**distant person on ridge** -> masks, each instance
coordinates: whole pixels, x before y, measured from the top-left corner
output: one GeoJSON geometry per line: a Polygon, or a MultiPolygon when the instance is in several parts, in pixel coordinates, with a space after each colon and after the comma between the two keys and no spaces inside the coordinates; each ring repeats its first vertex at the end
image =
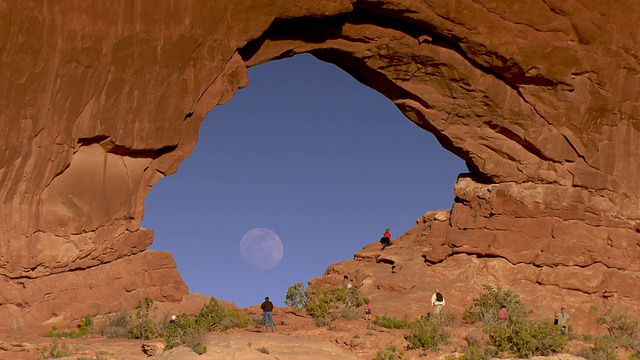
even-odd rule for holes
{"type": "Polygon", "coordinates": [[[272,312],[274,307],[272,302],[270,301],[268,296],[264,298],[266,300],[262,303],[260,308],[263,310],[264,323],[265,327],[265,331],[269,332],[269,324],[271,327],[273,332],[275,332],[275,325],[274,325],[272,312]]]}
{"type": "Polygon", "coordinates": [[[436,315],[440,314],[441,310],[445,305],[445,300],[442,293],[441,293],[439,289],[436,289],[431,298],[431,302],[432,306],[434,306],[436,315]]]}
{"type": "Polygon", "coordinates": [[[351,306],[354,302],[354,297],[355,293],[352,291],[356,289],[350,290],[354,287],[352,282],[348,277],[347,275],[344,275],[344,280],[343,285],[345,290],[345,305],[347,306],[351,306]]]}
{"type": "Polygon", "coordinates": [[[392,236],[389,229],[387,228],[384,233],[381,239],[380,238],[380,242],[382,245],[381,251],[385,249],[389,246],[391,245],[391,236],[392,236]]]}
{"type": "Polygon", "coordinates": [[[347,275],[344,275],[344,282],[343,280],[344,285],[343,285],[345,290],[347,290],[353,286],[353,284],[351,280],[349,279],[347,275]]]}

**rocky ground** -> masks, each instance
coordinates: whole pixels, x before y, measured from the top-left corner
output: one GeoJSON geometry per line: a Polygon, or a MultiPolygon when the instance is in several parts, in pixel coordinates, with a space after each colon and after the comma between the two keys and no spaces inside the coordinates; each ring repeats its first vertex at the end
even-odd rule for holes
{"type": "MultiPolygon", "coordinates": [[[[407,345],[403,338],[405,330],[391,330],[379,327],[373,327],[363,320],[348,321],[344,320],[336,320],[331,327],[317,327],[310,318],[280,310],[276,311],[277,332],[264,332],[257,328],[235,329],[220,333],[210,333],[206,335],[207,353],[198,355],[185,346],[162,352],[164,344],[162,339],[149,340],[109,339],[98,336],[91,336],[80,339],[57,339],[58,346],[65,345],[69,351],[62,359],[77,360],[81,359],[118,360],[154,359],[170,360],[245,359],[312,360],[327,359],[344,360],[375,359],[377,351],[383,349],[392,344],[404,349],[407,345]],[[147,349],[151,356],[143,353],[143,347],[147,349]]],[[[43,336],[45,329],[6,329],[0,329],[0,359],[15,360],[42,359],[49,355],[54,340],[43,336]]],[[[463,337],[470,332],[479,330],[469,325],[459,325],[451,328],[451,344],[444,347],[437,353],[418,350],[406,350],[403,359],[438,359],[461,350],[466,344],[463,337]]],[[[553,359],[573,359],[571,355],[558,355],[553,359]]],[[[578,346],[580,342],[573,342],[572,347],[578,346]]]]}
{"type": "MultiPolygon", "coordinates": [[[[541,270],[529,264],[514,264],[501,257],[480,257],[467,253],[451,254],[436,260],[431,260],[443,240],[438,235],[439,213],[428,215],[434,218],[421,223],[398,239],[387,250],[381,251],[379,243],[372,243],[365,246],[349,260],[330,265],[323,276],[309,281],[312,286],[329,289],[342,286],[344,275],[349,278],[362,295],[371,298],[375,315],[385,315],[411,319],[416,316],[429,314],[432,310],[428,299],[436,288],[441,289],[447,301],[445,312],[456,318],[450,329],[450,343],[436,352],[426,352],[422,350],[406,350],[408,344],[403,337],[408,330],[393,330],[374,326],[363,319],[352,320],[336,319],[328,326],[318,327],[310,316],[285,308],[274,309],[277,332],[266,333],[254,325],[247,328],[207,334],[205,341],[208,351],[200,356],[184,346],[163,352],[164,344],[161,339],[147,341],[120,339],[107,339],[97,335],[79,339],[56,339],[58,349],[65,345],[68,355],[65,359],[130,360],[150,358],[168,360],[197,359],[277,359],[281,360],[330,359],[375,359],[377,352],[393,345],[405,350],[404,359],[439,359],[453,353],[461,353],[468,344],[466,340],[469,334],[483,336],[480,327],[461,323],[462,315],[485,285],[510,289],[517,293],[531,312],[531,317],[551,319],[561,305],[567,305],[575,335],[567,351],[574,355],[587,344],[578,339],[583,335],[596,336],[604,330],[597,323],[593,310],[626,306],[634,309],[635,301],[627,297],[610,296],[541,283],[541,270]]],[[[25,360],[45,358],[51,354],[54,340],[42,335],[53,326],[47,323],[39,327],[27,327],[16,324],[11,327],[0,328],[0,359],[25,360]]],[[[209,301],[208,297],[191,293],[178,303],[156,303],[156,316],[163,320],[176,313],[195,314],[209,301]]],[[[260,309],[256,306],[246,309],[255,321],[260,318],[260,309]]],[[[61,328],[73,330],[77,324],[57,324],[61,328]]],[[[95,317],[96,327],[100,325],[101,317],[95,317]]],[[[582,284],[588,277],[582,276],[577,279],[582,284]]],[[[571,355],[561,355],[561,359],[569,359],[571,355]]]]}

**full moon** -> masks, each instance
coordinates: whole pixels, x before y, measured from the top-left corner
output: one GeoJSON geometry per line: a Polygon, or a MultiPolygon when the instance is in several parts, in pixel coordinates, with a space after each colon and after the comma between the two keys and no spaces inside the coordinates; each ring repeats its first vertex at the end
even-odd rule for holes
{"type": "Polygon", "coordinates": [[[241,240],[239,250],[241,255],[245,262],[260,270],[267,270],[272,268],[279,264],[283,256],[283,244],[279,236],[272,230],[265,228],[255,228],[246,233],[241,240]]]}

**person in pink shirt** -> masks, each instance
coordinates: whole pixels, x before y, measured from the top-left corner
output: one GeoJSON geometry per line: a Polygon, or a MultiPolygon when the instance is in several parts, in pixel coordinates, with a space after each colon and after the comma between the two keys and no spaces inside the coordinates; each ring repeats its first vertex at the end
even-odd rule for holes
{"type": "Polygon", "coordinates": [[[364,302],[365,316],[365,320],[370,321],[371,321],[372,311],[372,305],[369,299],[365,297],[364,302]]]}
{"type": "Polygon", "coordinates": [[[508,317],[508,313],[507,309],[505,305],[503,305],[499,311],[498,314],[498,320],[500,323],[504,323],[507,321],[508,317]]]}

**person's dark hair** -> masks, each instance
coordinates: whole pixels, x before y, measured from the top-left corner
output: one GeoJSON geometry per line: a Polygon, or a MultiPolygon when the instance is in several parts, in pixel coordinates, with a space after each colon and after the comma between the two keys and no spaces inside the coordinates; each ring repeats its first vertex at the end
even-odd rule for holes
{"type": "Polygon", "coordinates": [[[268,302],[269,298],[268,295],[267,297],[266,295],[265,300],[267,300],[268,302]]]}

